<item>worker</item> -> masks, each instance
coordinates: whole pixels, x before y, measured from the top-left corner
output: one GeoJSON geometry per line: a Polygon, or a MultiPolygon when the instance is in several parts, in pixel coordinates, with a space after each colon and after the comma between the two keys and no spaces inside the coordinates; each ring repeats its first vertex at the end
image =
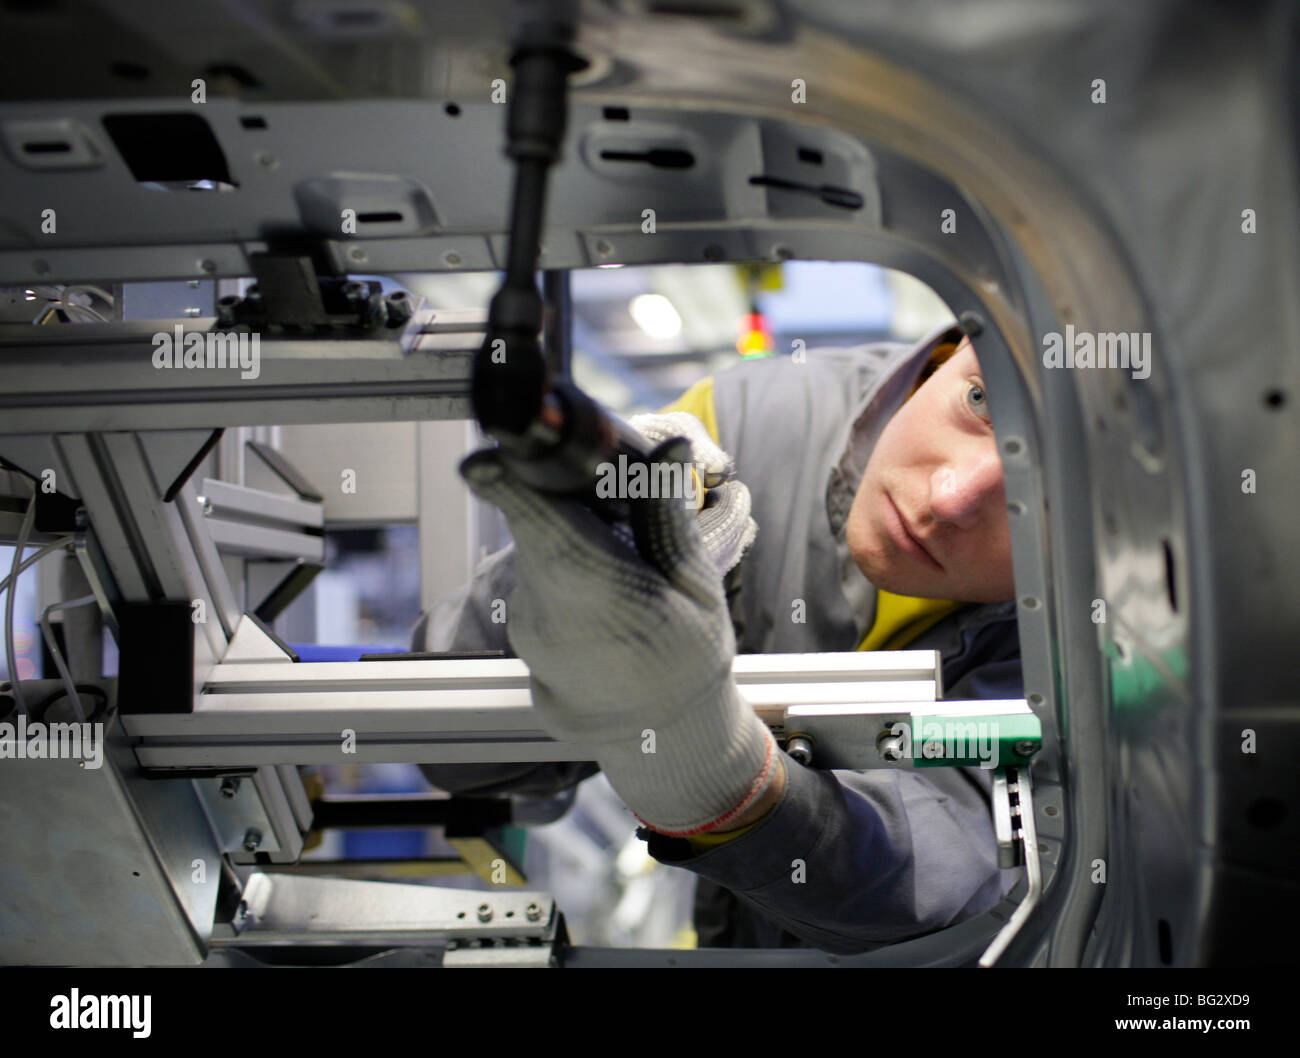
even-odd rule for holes
{"type": "Polygon", "coordinates": [[[680,500],[646,501],[644,533],[654,565],[587,508],[538,494],[510,475],[491,448],[471,455],[461,467],[472,491],[503,510],[514,541],[484,561],[470,585],[437,601],[416,627],[414,649],[441,651],[500,649],[529,663],[534,706],[550,734],[593,748],[591,763],[424,765],[433,785],[463,795],[554,794],[601,770],[642,825],[636,832],[656,860],[696,874],[694,923],[700,947],[812,947],[837,954],[866,951],[951,926],[995,906],[1014,879],[999,869],[990,806],[991,772],[977,768],[818,770],[788,756],[737,692],[730,670],[735,653],[940,649],[946,698],[1023,699],[1006,502],[987,395],[970,340],[952,325],[915,344],[879,343],[739,363],[701,382],[639,428],[656,439],[684,411],[700,421],[707,438],[664,443],[654,458],[708,466],[708,441],[734,460],[735,479],[717,490],[727,497],[721,524],[699,531],[714,503],[693,514],[680,500]],[[508,621],[494,621],[494,600],[508,600],[508,621]]]}

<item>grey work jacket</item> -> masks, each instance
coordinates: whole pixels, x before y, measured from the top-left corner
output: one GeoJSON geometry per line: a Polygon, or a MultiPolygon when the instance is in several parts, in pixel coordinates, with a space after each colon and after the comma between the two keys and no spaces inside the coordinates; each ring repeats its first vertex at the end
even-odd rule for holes
{"type": "MultiPolygon", "coordinates": [[[[836,953],[860,952],[941,929],[992,908],[1004,893],[990,811],[991,772],[977,768],[848,771],[807,768],[785,755],[788,785],[781,801],[754,829],[696,856],[687,841],[639,829],[654,859],[696,873],[695,921],[700,947],[813,947],[836,953]]],[[[915,345],[881,343],[847,349],[809,350],[803,363],[783,357],[738,363],[714,376],[714,401],[721,447],[735,457],[739,478],[750,488],[759,533],[727,582],[739,653],[853,651],[874,622],[876,591],[853,562],[844,539],[844,523],[871,451],[885,424],[905,400],[936,344],[961,337],[946,329],[915,345]],[[790,620],[794,599],[805,599],[803,623],[790,620]]],[[[1014,602],[961,606],[906,646],[941,651],[945,698],[1024,698],[1014,602]]],[[[484,560],[470,585],[437,601],[416,628],[414,649],[442,651],[499,649],[514,657],[505,625],[491,622],[492,599],[508,599],[514,587],[512,544],[484,560]]],[[[555,793],[596,772],[595,764],[423,765],[432,784],[457,794],[555,793]]]]}

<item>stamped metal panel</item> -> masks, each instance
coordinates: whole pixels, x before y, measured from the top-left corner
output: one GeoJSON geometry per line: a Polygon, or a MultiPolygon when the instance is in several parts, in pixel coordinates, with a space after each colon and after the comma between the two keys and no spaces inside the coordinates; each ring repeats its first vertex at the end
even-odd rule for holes
{"type": "Polygon", "coordinates": [[[118,736],[110,739],[100,768],[76,759],[0,760],[0,931],[0,963],[12,965],[192,965],[203,961],[214,916],[221,854],[190,780],[149,781],[142,778],[124,741],[118,736]]]}

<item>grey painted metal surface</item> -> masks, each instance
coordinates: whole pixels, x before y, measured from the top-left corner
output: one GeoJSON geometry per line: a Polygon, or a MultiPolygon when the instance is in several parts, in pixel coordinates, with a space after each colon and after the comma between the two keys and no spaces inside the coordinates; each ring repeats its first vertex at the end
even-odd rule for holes
{"type": "MultiPolygon", "coordinates": [[[[143,778],[113,715],[105,722],[109,735],[101,768],[75,758],[5,760],[0,768],[0,848],[6,850],[0,867],[4,896],[0,903],[0,964],[97,966],[198,964],[203,959],[213,919],[222,856],[191,781],[156,783],[143,778]]],[[[47,694],[58,681],[43,681],[47,694]]]]}

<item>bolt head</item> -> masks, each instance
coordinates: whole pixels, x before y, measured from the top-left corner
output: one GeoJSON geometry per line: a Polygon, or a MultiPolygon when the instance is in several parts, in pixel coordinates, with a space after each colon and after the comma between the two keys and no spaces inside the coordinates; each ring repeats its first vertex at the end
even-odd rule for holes
{"type": "Polygon", "coordinates": [[[486,923],[492,919],[493,915],[491,906],[486,903],[478,905],[477,912],[477,916],[480,922],[486,923]]]}
{"type": "Polygon", "coordinates": [[[890,762],[896,762],[902,759],[903,755],[902,739],[897,736],[888,736],[881,739],[878,744],[879,751],[883,759],[890,762]]]}

